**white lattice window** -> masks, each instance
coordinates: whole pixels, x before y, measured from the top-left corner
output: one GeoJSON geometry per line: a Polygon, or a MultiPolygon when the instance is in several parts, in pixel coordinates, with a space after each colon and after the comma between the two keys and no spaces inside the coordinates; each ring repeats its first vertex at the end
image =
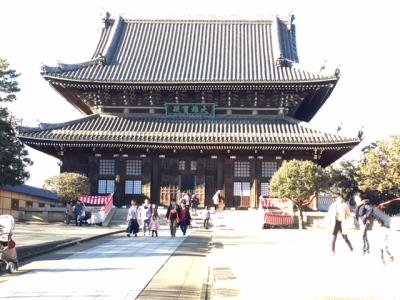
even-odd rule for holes
{"type": "Polygon", "coordinates": [[[234,182],[234,196],[250,196],[251,189],[250,188],[250,182],[234,182]]]}
{"type": "Polygon", "coordinates": [[[115,188],[115,184],[114,180],[98,180],[98,193],[101,194],[107,194],[114,193],[115,188]]]}
{"type": "Polygon", "coordinates": [[[127,160],[126,163],[126,175],[142,175],[142,161],[140,160],[127,160]]]}
{"type": "Polygon", "coordinates": [[[140,180],[126,180],[125,183],[125,194],[142,194],[142,181],[140,180]]]}
{"type": "Polygon", "coordinates": [[[249,177],[250,175],[250,162],[240,161],[235,161],[234,164],[234,176],[237,177],[249,177]]]}
{"type": "Polygon", "coordinates": [[[277,170],[278,167],[277,162],[274,162],[269,161],[265,162],[262,162],[262,177],[272,177],[277,170]]]}
{"type": "Polygon", "coordinates": [[[191,169],[192,171],[196,171],[197,169],[197,161],[191,161],[191,169]]]}
{"type": "Polygon", "coordinates": [[[103,159],[99,161],[99,175],[115,175],[115,161],[113,160],[103,160],[103,159]]]}
{"type": "Polygon", "coordinates": [[[178,169],[181,170],[185,170],[185,161],[179,161],[178,164],[178,169]]]}
{"type": "Polygon", "coordinates": [[[269,183],[267,182],[261,182],[261,196],[269,196],[269,183]]]}

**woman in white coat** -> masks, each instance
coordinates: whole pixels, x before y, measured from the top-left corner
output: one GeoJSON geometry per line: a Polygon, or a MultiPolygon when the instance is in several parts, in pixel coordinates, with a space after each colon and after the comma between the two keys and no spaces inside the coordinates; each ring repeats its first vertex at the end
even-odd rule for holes
{"type": "Polygon", "coordinates": [[[335,202],[330,205],[328,213],[333,229],[332,243],[331,246],[332,254],[335,255],[335,246],[338,232],[340,232],[343,238],[351,251],[354,251],[350,241],[347,236],[348,230],[350,225],[349,223],[351,219],[350,210],[349,205],[344,201],[342,196],[338,195],[335,202]]]}

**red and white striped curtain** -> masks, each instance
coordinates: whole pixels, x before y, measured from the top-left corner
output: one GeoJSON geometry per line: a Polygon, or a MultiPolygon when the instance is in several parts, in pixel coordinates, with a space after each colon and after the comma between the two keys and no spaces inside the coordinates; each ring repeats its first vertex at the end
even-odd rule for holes
{"type": "Polygon", "coordinates": [[[86,204],[97,205],[103,205],[105,208],[105,212],[108,213],[109,211],[113,206],[113,194],[109,194],[111,195],[102,196],[82,195],[78,199],[86,204]]]}

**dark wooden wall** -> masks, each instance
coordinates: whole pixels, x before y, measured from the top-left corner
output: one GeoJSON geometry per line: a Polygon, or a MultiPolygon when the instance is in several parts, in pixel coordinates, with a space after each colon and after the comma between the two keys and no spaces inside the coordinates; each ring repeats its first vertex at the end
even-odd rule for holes
{"type": "Polygon", "coordinates": [[[277,161],[279,167],[283,159],[312,159],[312,153],[304,151],[290,152],[285,153],[280,159],[276,159],[276,153],[260,156],[236,155],[234,159],[227,154],[222,155],[217,153],[215,158],[211,158],[211,155],[202,155],[190,153],[174,154],[172,153],[161,159],[157,153],[150,155],[130,154],[126,157],[105,152],[99,153],[96,157],[93,152],[75,151],[66,152],[62,158],[61,172],[76,172],[88,176],[91,183],[91,194],[98,195],[98,179],[115,180],[116,187],[114,204],[118,206],[128,205],[133,196],[141,203],[146,197],[153,203],[168,205],[170,200],[179,196],[179,188],[183,181],[188,182],[188,177],[195,182],[194,191],[200,199],[200,205],[213,206],[212,197],[217,190],[221,190],[224,201],[226,206],[240,208],[257,207],[261,189],[261,182],[268,182],[270,178],[262,178],[261,161],[277,161]],[[99,159],[115,159],[116,174],[104,176],[99,175],[99,159]],[[126,175],[126,163],[127,159],[137,159],[142,161],[142,175],[132,176],[126,175]],[[125,195],[125,180],[142,180],[142,195],[125,195]],[[250,177],[234,177],[234,161],[248,161],[250,165],[250,177]],[[250,182],[250,196],[234,196],[234,182],[250,182]],[[185,160],[185,170],[179,170],[179,160],[185,160]],[[197,161],[197,169],[192,171],[190,167],[191,161],[197,161]]]}

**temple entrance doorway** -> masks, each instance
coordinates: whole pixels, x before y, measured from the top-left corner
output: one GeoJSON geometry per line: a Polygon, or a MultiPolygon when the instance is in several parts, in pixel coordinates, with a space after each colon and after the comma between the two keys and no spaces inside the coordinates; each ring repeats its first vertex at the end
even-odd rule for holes
{"type": "Polygon", "coordinates": [[[188,192],[193,193],[193,192],[195,188],[195,176],[190,174],[186,174],[184,175],[180,175],[180,181],[181,191],[183,192],[187,191],[188,192]]]}

